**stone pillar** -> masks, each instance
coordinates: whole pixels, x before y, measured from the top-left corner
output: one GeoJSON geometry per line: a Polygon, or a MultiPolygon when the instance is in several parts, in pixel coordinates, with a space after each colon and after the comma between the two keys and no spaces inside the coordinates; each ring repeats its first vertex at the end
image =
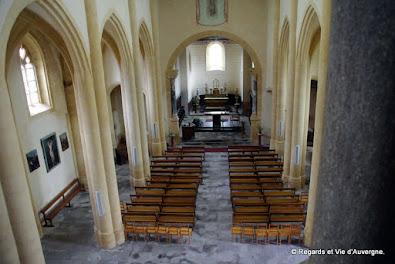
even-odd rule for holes
{"type": "Polygon", "coordinates": [[[277,105],[278,101],[277,99],[279,86],[278,83],[278,49],[279,51],[278,39],[280,8],[280,1],[275,1],[275,8],[273,36],[273,74],[272,103],[271,132],[270,143],[270,149],[276,149],[276,141],[278,132],[277,119],[277,109],[278,109],[277,105]]]}
{"type": "Polygon", "coordinates": [[[121,87],[122,91],[122,98],[124,111],[126,141],[128,151],[130,174],[130,184],[133,189],[136,186],[145,186],[146,184],[144,174],[142,154],[140,138],[141,138],[138,109],[134,72],[133,62],[129,57],[127,62],[123,63],[123,82],[121,87]]]}
{"type": "Polygon", "coordinates": [[[0,231],[1,229],[0,236],[0,255],[2,259],[2,263],[7,264],[16,263],[20,263],[17,246],[12,229],[4,196],[1,184],[0,185],[0,231]]]}
{"type": "Polygon", "coordinates": [[[175,79],[177,78],[178,74],[178,70],[171,70],[166,72],[166,75],[168,80],[171,93],[170,95],[171,97],[171,102],[172,112],[170,121],[169,126],[169,131],[174,132],[175,136],[174,137],[174,142],[176,146],[179,143],[180,139],[180,135],[179,131],[178,120],[177,112],[173,113],[175,106],[176,108],[175,99],[175,79]],[[174,105],[173,103],[174,100],[174,105]]]}
{"type": "MultiPolygon", "coordinates": [[[[112,220],[113,221],[104,220],[108,224],[112,223],[108,231],[113,235],[115,235],[115,240],[116,244],[120,244],[124,242],[123,225],[119,208],[119,197],[115,169],[110,126],[108,107],[108,99],[105,84],[103,63],[101,47],[101,34],[99,30],[96,1],[94,0],[85,0],[87,19],[88,33],[90,48],[90,56],[92,72],[92,77],[94,89],[95,105],[97,109],[97,113],[99,129],[99,134],[98,139],[100,142],[102,157],[104,169],[104,178],[99,180],[104,180],[105,182],[100,183],[102,188],[101,193],[100,191],[101,200],[108,200],[109,206],[109,211],[108,213],[112,220]]],[[[107,246],[110,247],[116,246],[111,243],[107,246]]],[[[92,191],[96,191],[94,188],[92,191]]]]}
{"type": "Polygon", "coordinates": [[[141,55],[139,40],[139,21],[137,21],[136,8],[136,0],[130,0],[129,3],[129,10],[131,27],[132,39],[132,43],[134,62],[135,80],[136,86],[138,110],[139,116],[139,120],[141,135],[141,145],[143,161],[144,175],[146,180],[150,180],[150,162],[148,148],[147,132],[146,119],[145,107],[144,103],[143,90],[144,83],[143,82],[143,77],[140,73],[144,72],[142,62],[139,58],[141,55]]]}
{"type": "Polygon", "coordinates": [[[154,68],[156,84],[154,88],[156,92],[157,100],[158,118],[160,138],[160,142],[162,146],[161,149],[163,155],[167,148],[165,131],[164,126],[165,109],[164,108],[163,99],[165,94],[163,91],[161,72],[160,61],[160,56],[159,52],[160,48],[159,45],[158,14],[159,16],[158,9],[158,1],[151,0],[150,3],[151,10],[152,30],[153,41],[154,51],[153,58],[154,64],[154,68]]]}
{"type": "Polygon", "coordinates": [[[314,219],[314,214],[317,189],[317,184],[320,168],[320,162],[322,153],[321,150],[323,137],[324,114],[326,93],[328,60],[328,52],[330,27],[331,5],[331,1],[324,1],[322,18],[320,43],[319,58],[318,85],[316,103],[315,122],[315,126],[313,148],[313,154],[312,158],[309,188],[309,197],[304,235],[304,241],[305,245],[311,247],[312,234],[312,230],[314,219]]]}
{"type": "Polygon", "coordinates": [[[152,155],[157,156],[162,154],[162,146],[160,138],[159,109],[158,103],[159,99],[157,90],[155,69],[154,58],[150,51],[145,51],[146,55],[145,60],[147,73],[146,74],[150,89],[151,94],[149,95],[151,98],[149,107],[151,110],[151,117],[152,121],[151,126],[151,131],[152,131],[151,135],[152,155]]]}
{"type": "Polygon", "coordinates": [[[0,224],[7,228],[7,217],[11,225],[11,229],[1,229],[1,251],[8,249],[5,259],[10,260],[16,260],[16,250],[19,257],[20,263],[45,263],[38,230],[36,226],[35,211],[34,211],[30,194],[24,159],[25,155],[21,153],[21,149],[12,109],[9,95],[4,78],[0,78],[0,131],[3,131],[0,136],[0,145],[3,154],[0,157],[0,181],[3,194],[0,194],[0,200],[6,201],[1,203],[1,220],[6,220],[0,224]],[[4,245],[2,240],[4,235],[10,239],[6,243],[10,245],[4,245]],[[8,210],[3,212],[3,207],[8,210]]]}
{"type": "Polygon", "coordinates": [[[284,158],[283,177],[283,181],[287,184],[289,179],[291,160],[291,150],[293,115],[294,92],[295,78],[295,69],[296,47],[296,34],[297,12],[297,1],[290,1],[291,9],[289,19],[289,23],[290,27],[289,32],[288,60],[288,78],[286,99],[286,118],[284,126],[285,128],[284,158]]]}
{"type": "Polygon", "coordinates": [[[312,255],[308,263],[391,263],[393,247],[389,242],[393,237],[393,221],[394,217],[393,200],[395,167],[394,158],[395,105],[394,80],[395,64],[394,45],[395,33],[395,4],[392,0],[374,1],[337,0],[332,2],[332,10],[330,36],[325,115],[319,177],[317,179],[317,195],[315,199],[314,221],[311,247],[319,249],[346,248],[346,255],[312,255]],[[384,251],[385,256],[347,255],[347,249],[379,249],[384,251]]]}
{"type": "Polygon", "coordinates": [[[73,146],[74,146],[73,151],[75,158],[77,170],[80,182],[88,189],[88,182],[85,167],[81,141],[79,121],[78,119],[77,112],[76,102],[74,89],[75,89],[74,85],[71,82],[70,85],[65,85],[64,89],[65,91],[66,102],[67,106],[67,110],[69,114],[70,126],[70,135],[73,146]]]}
{"type": "Polygon", "coordinates": [[[290,161],[290,169],[288,182],[290,187],[298,189],[302,188],[302,181],[301,168],[304,167],[304,159],[302,158],[304,151],[303,151],[306,147],[306,141],[302,139],[302,137],[305,127],[306,94],[307,88],[306,86],[310,87],[308,82],[306,82],[308,76],[308,64],[307,66],[308,58],[303,56],[298,59],[298,62],[296,68],[295,77],[294,100],[293,106],[292,137],[290,161]]]}

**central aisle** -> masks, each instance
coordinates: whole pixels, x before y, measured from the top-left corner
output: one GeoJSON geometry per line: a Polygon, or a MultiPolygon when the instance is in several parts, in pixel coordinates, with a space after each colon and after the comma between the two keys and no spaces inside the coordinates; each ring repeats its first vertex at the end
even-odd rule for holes
{"type": "Polygon", "coordinates": [[[230,234],[232,218],[232,213],[233,213],[230,200],[230,195],[228,169],[228,152],[206,152],[203,164],[203,182],[199,187],[197,198],[196,217],[196,222],[195,233],[207,239],[210,239],[226,241],[230,240],[230,234]]]}

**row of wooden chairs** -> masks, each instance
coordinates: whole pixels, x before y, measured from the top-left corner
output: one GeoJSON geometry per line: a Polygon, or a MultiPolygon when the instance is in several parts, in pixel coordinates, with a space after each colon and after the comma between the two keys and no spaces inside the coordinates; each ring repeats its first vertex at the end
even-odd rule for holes
{"type": "Polygon", "coordinates": [[[246,224],[238,224],[232,223],[232,243],[234,240],[234,236],[238,234],[240,242],[245,243],[247,237],[251,237],[251,243],[259,244],[260,238],[263,238],[264,244],[266,245],[270,243],[270,238],[275,238],[276,245],[281,244],[282,238],[285,237],[289,245],[292,241],[292,237],[294,236],[298,237],[298,244],[300,244],[302,233],[302,224],[280,224],[282,225],[274,224],[258,224],[255,228],[254,224],[244,223],[246,224]]]}
{"type": "Polygon", "coordinates": [[[125,239],[127,239],[130,234],[134,237],[136,241],[142,236],[144,240],[144,242],[149,241],[152,236],[154,236],[156,242],[160,242],[161,238],[165,237],[166,242],[171,242],[175,236],[178,244],[182,242],[184,237],[188,237],[189,244],[192,237],[192,229],[189,224],[175,223],[157,223],[143,222],[139,223],[135,222],[129,222],[124,224],[125,239]]]}

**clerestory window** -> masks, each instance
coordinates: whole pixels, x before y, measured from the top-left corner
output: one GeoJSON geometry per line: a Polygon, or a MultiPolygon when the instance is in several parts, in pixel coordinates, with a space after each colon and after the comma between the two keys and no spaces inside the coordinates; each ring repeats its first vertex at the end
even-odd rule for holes
{"type": "Polygon", "coordinates": [[[209,43],[206,50],[206,71],[212,71],[216,70],[225,71],[225,50],[224,46],[221,42],[215,41],[210,43],[209,43]]]}

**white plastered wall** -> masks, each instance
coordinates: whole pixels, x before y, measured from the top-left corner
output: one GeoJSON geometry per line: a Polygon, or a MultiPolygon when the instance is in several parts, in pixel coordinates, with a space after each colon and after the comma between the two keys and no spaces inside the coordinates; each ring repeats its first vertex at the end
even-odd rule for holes
{"type": "Polygon", "coordinates": [[[196,96],[196,90],[199,89],[199,94],[205,94],[205,84],[207,83],[208,89],[213,88],[213,82],[216,78],[219,82],[219,87],[223,88],[226,82],[227,92],[235,94],[235,89],[239,88],[239,93],[242,97],[242,88],[240,84],[243,48],[237,44],[224,44],[225,50],[225,71],[206,71],[206,51],[207,45],[203,44],[195,44],[187,46],[191,54],[191,71],[189,77],[190,80],[188,89],[190,96],[187,101],[190,101],[192,96],[196,96]]]}
{"type": "Polygon", "coordinates": [[[16,50],[14,52],[10,62],[7,79],[8,84],[19,138],[23,153],[26,154],[35,149],[37,150],[40,164],[39,168],[30,173],[26,158],[25,159],[25,165],[34,199],[35,206],[38,211],[72,181],[77,176],[71,148],[71,137],[67,122],[67,108],[62,79],[63,80],[59,61],[57,56],[52,56],[49,60],[48,53],[56,54],[50,45],[47,45],[45,55],[52,67],[47,67],[48,85],[51,93],[53,108],[52,110],[31,117],[27,106],[25,93],[16,50]],[[54,132],[55,132],[58,151],[61,163],[47,172],[40,139],[54,132]],[[64,151],[61,148],[59,136],[66,131],[69,142],[69,148],[64,151]]]}

